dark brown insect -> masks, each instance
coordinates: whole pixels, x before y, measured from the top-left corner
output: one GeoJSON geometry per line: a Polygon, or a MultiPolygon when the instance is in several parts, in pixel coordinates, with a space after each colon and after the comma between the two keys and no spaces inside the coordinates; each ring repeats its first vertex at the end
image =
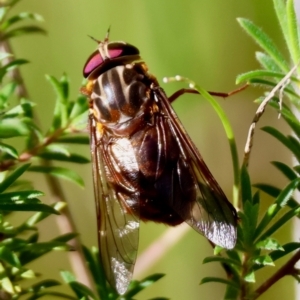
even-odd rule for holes
{"type": "Polygon", "coordinates": [[[108,35],[103,42],[99,41],[98,49],[89,57],[82,72],[89,82],[83,92],[89,97],[90,103],[89,125],[90,129],[94,185],[98,223],[99,247],[102,261],[109,283],[121,294],[125,293],[131,279],[138,249],[139,231],[139,221],[152,221],[174,226],[185,221],[198,232],[204,235],[213,243],[228,249],[235,247],[237,215],[235,210],[210,172],[197,149],[187,134],[170,104],[169,100],[153,75],[149,74],[146,64],[142,61],[137,48],[124,42],[109,42],[108,35]]]}

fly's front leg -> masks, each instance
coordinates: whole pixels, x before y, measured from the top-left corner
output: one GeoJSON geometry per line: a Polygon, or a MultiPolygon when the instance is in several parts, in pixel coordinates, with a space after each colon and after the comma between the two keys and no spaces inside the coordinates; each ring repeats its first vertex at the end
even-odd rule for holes
{"type": "MultiPolygon", "coordinates": [[[[197,90],[193,89],[188,89],[184,88],[177,91],[169,97],[168,98],[170,103],[174,102],[177,98],[184,94],[188,93],[195,94],[200,94],[197,90]]],[[[208,91],[208,92],[210,95],[219,97],[226,98],[235,94],[247,88],[248,86],[248,84],[246,84],[239,88],[228,93],[216,92],[208,91]]]]}

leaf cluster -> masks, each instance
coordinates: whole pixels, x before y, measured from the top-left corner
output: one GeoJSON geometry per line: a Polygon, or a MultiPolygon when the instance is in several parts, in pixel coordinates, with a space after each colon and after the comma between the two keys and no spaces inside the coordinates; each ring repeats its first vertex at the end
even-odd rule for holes
{"type": "MultiPolygon", "coordinates": [[[[296,165],[292,167],[280,161],[272,162],[273,166],[284,175],[288,182],[283,189],[270,184],[260,183],[253,186],[258,190],[254,193],[246,165],[242,166],[240,174],[240,209],[239,213],[240,221],[238,225],[238,241],[234,250],[228,251],[222,257],[218,251],[216,256],[206,258],[203,263],[214,262],[221,262],[227,275],[227,279],[215,277],[205,277],[201,283],[218,282],[228,285],[224,299],[256,299],[285,275],[291,275],[299,281],[299,271],[294,265],[300,258],[300,242],[290,242],[282,244],[274,238],[274,234],[293,218],[300,216],[300,207],[298,203],[293,197],[294,192],[300,189],[299,165],[300,159],[300,123],[295,111],[299,111],[299,70],[300,54],[299,33],[293,0],[272,0],[286,44],[289,51],[290,56],[287,60],[272,40],[265,32],[251,21],[243,18],[237,19],[240,25],[252,38],[262,48],[263,52],[257,52],[256,57],[262,68],[258,70],[248,72],[237,77],[237,83],[245,82],[251,85],[260,85],[269,90],[275,87],[279,89],[279,95],[271,98],[268,105],[277,111],[290,128],[291,134],[286,135],[276,128],[270,126],[262,127],[263,131],[271,135],[289,150],[296,161],[296,165]],[[289,257],[287,263],[276,271],[273,276],[267,279],[254,291],[256,272],[264,267],[275,266],[275,262],[284,257],[289,257]],[[264,213],[261,207],[261,192],[266,193],[274,199],[264,213]],[[297,66],[295,75],[291,76],[285,84],[278,86],[279,82],[284,78],[291,68],[289,62],[297,66]]],[[[265,98],[260,98],[257,102],[261,104],[265,98]]],[[[253,119],[256,123],[260,116],[253,119]]]]}
{"type": "Polygon", "coordinates": [[[91,161],[84,156],[72,151],[72,145],[89,145],[89,139],[86,133],[88,114],[88,106],[87,99],[80,94],[75,100],[70,100],[69,93],[70,87],[68,77],[64,74],[60,79],[47,75],[46,78],[52,86],[55,93],[55,105],[51,125],[44,133],[37,119],[36,106],[28,97],[19,69],[24,64],[29,62],[24,59],[15,59],[9,44],[10,38],[32,33],[45,33],[44,29],[35,25],[19,25],[26,21],[35,21],[39,22],[44,19],[38,14],[25,12],[10,16],[10,11],[21,0],[5,1],[5,3],[0,9],[0,299],[37,299],[47,296],[66,299],[132,299],[140,291],[160,279],[164,275],[158,274],[150,276],[141,281],[132,282],[126,294],[121,297],[107,284],[99,259],[99,254],[96,248],[90,250],[83,246],[83,254],[95,286],[95,291],[77,281],[76,276],[68,271],[61,271],[62,280],[72,289],[74,295],[58,292],[56,288],[62,284],[58,280],[48,279],[37,279],[42,276],[27,265],[52,251],[70,251],[75,250],[68,243],[76,237],[76,233],[70,233],[59,236],[47,242],[39,242],[39,223],[53,214],[65,213],[67,204],[59,201],[52,205],[45,204],[39,199],[44,193],[31,188],[31,184],[22,178],[29,172],[42,173],[48,176],[66,179],[82,187],[84,184],[82,178],[69,168],[54,165],[61,162],[68,163],[85,164],[91,161]],[[36,212],[18,226],[11,225],[9,218],[12,213],[20,214],[24,211],[36,212]],[[14,106],[11,104],[16,96],[18,104],[14,106]],[[35,284],[30,284],[31,280],[35,278],[35,284]]]}

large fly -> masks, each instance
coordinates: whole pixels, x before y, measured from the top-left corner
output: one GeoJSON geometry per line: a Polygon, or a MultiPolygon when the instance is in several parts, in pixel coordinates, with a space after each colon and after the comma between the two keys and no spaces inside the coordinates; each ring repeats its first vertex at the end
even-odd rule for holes
{"type": "Polygon", "coordinates": [[[132,277],[138,246],[140,221],[152,221],[174,226],[185,221],[198,232],[204,235],[213,243],[231,250],[236,244],[237,213],[212,175],[199,152],[181,124],[167,97],[154,76],[149,73],[146,64],[142,61],[137,48],[124,42],[110,42],[107,36],[103,42],[98,41],[98,48],[88,59],[84,67],[83,74],[89,80],[83,91],[89,98],[90,115],[89,120],[94,187],[98,225],[99,248],[102,262],[108,281],[121,294],[125,293],[132,277]]]}

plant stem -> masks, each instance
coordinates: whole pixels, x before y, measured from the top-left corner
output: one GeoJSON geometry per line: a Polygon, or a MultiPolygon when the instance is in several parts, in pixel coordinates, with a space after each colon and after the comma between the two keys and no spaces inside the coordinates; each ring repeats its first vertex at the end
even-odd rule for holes
{"type": "Polygon", "coordinates": [[[298,67],[299,63],[298,62],[285,76],[271,91],[263,101],[258,108],[256,112],[252,122],[249,129],[248,134],[247,140],[245,145],[244,154],[243,164],[248,167],[250,155],[253,144],[253,141],[254,131],[257,123],[260,119],[263,114],[268,103],[275,95],[275,94],[283,88],[284,88],[286,84],[289,80],[292,75],[298,67]]]}

